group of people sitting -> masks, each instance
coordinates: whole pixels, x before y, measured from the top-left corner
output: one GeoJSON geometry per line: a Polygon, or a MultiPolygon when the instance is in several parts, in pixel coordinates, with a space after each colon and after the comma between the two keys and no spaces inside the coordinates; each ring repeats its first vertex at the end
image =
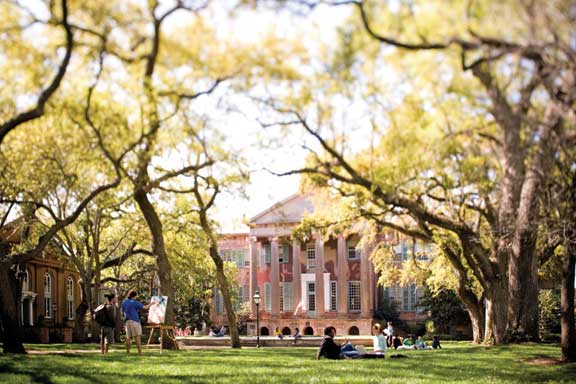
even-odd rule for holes
{"type": "Polygon", "coordinates": [[[392,347],[397,350],[420,349],[437,349],[441,348],[438,337],[434,336],[432,346],[427,346],[421,335],[415,342],[412,337],[401,338],[393,335],[393,329],[392,331],[390,322],[389,327],[384,330],[380,324],[375,324],[373,328],[374,333],[373,340],[373,352],[364,352],[363,347],[355,347],[347,337],[341,345],[336,344],[334,340],[336,329],[331,326],[324,329],[324,337],[316,356],[317,359],[324,357],[328,359],[357,358],[384,358],[387,348],[392,347]]]}
{"type": "Polygon", "coordinates": [[[223,324],[220,328],[214,327],[210,327],[209,333],[208,336],[218,337],[222,337],[226,335],[227,333],[227,327],[224,325],[223,324]]]}
{"type": "MultiPolygon", "coordinates": [[[[293,336],[292,334],[293,341],[291,343],[295,345],[297,343],[298,339],[302,338],[302,336],[299,330],[299,328],[295,328],[295,332],[293,336]]],[[[285,336],[283,333],[279,328],[280,327],[276,327],[275,331],[275,335],[281,340],[283,340],[285,336]]]]}

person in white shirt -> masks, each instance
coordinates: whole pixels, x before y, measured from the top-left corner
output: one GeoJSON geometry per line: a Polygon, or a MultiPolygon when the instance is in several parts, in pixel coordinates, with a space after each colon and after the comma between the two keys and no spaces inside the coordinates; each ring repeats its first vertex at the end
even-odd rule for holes
{"type": "Polygon", "coordinates": [[[375,323],[373,330],[374,330],[373,343],[373,351],[375,354],[379,354],[384,355],[386,351],[386,339],[384,335],[383,334],[383,330],[381,325],[377,323],[376,325],[375,323]]]}

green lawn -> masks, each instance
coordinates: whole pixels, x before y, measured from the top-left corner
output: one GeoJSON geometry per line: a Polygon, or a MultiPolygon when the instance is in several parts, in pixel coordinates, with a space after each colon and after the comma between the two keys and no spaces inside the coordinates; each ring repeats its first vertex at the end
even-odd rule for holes
{"type": "Polygon", "coordinates": [[[458,382],[481,383],[561,383],[576,382],[576,364],[536,365],[528,362],[534,359],[559,358],[559,347],[552,345],[516,345],[497,347],[486,347],[472,346],[467,343],[447,343],[441,351],[411,351],[402,353],[410,357],[405,359],[322,361],[314,360],[315,348],[244,348],[240,350],[223,349],[193,350],[160,353],[156,350],[145,351],[144,356],[126,355],[118,346],[105,357],[95,352],[96,346],[64,345],[28,345],[29,350],[52,351],[72,351],[61,354],[0,355],[0,383],[145,383],[153,384],[191,382],[204,383],[214,382],[229,383],[433,383],[458,382]],[[85,353],[74,352],[73,349],[83,349],[85,353]]]}

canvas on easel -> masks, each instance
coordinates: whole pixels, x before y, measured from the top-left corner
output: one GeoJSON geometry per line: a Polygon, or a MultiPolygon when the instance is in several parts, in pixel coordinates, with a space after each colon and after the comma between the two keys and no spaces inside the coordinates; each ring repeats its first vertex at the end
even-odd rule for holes
{"type": "Polygon", "coordinates": [[[152,296],[151,301],[152,304],[149,309],[148,320],[148,324],[163,324],[165,320],[167,301],[169,296],[152,296]]]}

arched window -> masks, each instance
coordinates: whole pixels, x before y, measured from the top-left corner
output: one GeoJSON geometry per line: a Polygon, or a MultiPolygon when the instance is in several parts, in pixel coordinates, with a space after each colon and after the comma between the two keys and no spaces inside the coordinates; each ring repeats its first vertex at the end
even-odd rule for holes
{"type": "Polygon", "coordinates": [[[350,335],[359,335],[359,331],[358,327],[354,326],[353,326],[349,328],[348,333],[350,335]]]}
{"type": "Polygon", "coordinates": [[[73,319],[74,317],[74,280],[72,277],[68,277],[66,284],[67,304],[67,318],[69,319],[73,319]]]}
{"type": "Polygon", "coordinates": [[[284,327],[282,330],[282,334],[285,335],[291,335],[291,329],[288,327],[284,327]]]}
{"type": "Polygon", "coordinates": [[[269,336],[269,329],[266,327],[261,327],[260,330],[260,335],[265,336],[269,336]]]}
{"type": "Polygon", "coordinates": [[[52,318],[52,310],[53,282],[52,275],[46,271],[44,278],[44,300],[45,318],[52,318]]]}
{"type": "Polygon", "coordinates": [[[305,327],[303,331],[305,336],[310,336],[314,335],[314,331],[312,327],[308,326],[306,327],[305,327]]]}

